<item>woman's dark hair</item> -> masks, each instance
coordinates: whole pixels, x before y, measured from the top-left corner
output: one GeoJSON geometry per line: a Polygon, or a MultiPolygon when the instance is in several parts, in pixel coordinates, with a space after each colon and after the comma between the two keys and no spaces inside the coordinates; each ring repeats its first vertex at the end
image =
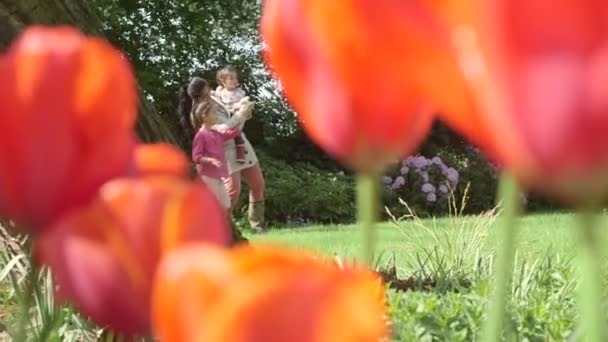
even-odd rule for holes
{"type": "Polygon", "coordinates": [[[192,135],[197,128],[192,121],[191,117],[191,113],[193,109],[193,102],[197,102],[203,89],[210,87],[207,81],[199,77],[194,77],[191,81],[181,87],[178,93],[178,113],[181,124],[188,134],[192,135]]]}

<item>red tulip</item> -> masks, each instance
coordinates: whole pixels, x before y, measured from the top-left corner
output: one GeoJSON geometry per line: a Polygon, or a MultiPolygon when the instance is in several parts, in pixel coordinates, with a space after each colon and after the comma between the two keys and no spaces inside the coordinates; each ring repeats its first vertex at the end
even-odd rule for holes
{"type": "Polygon", "coordinates": [[[137,97],[134,78],[130,66],[122,54],[100,39],[88,38],[71,28],[51,28],[36,27],[26,30],[0,59],[0,127],[3,137],[0,147],[0,215],[5,215],[33,230],[41,229],[67,210],[84,204],[92,198],[103,183],[114,177],[127,172],[135,140],[133,129],[136,116],[137,97]]]}
{"type": "Polygon", "coordinates": [[[154,144],[140,144],[136,147],[135,154],[135,173],[140,176],[159,175],[173,175],[177,177],[186,178],[189,174],[190,162],[183,152],[179,149],[170,144],[162,143],[154,144]]]}
{"type": "Polygon", "coordinates": [[[163,341],[191,341],[226,342],[265,341],[269,342],[290,341],[296,342],[365,341],[378,341],[386,336],[382,283],[378,278],[367,271],[352,269],[341,270],[305,253],[285,250],[266,246],[246,246],[223,252],[211,249],[206,246],[193,246],[178,250],[165,258],[158,272],[153,298],[155,330],[163,341]]]}
{"type": "Polygon", "coordinates": [[[608,97],[608,3],[600,0],[560,0],[556,1],[491,0],[472,2],[461,7],[469,7],[470,17],[451,28],[467,80],[471,83],[475,101],[487,129],[484,133],[495,145],[499,159],[526,183],[571,201],[596,201],[605,197],[608,187],[605,175],[608,170],[608,97]]]}
{"type": "MultiPolygon", "coordinates": [[[[450,88],[453,84],[445,84],[443,89],[431,77],[446,70],[454,73],[442,56],[444,52],[439,44],[426,40],[426,34],[406,20],[414,15],[407,1],[389,0],[368,2],[360,1],[292,0],[266,0],[261,25],[262,38],[268,45],[266,59],[277,75],[304,128],[314,141],[334,156],[358,171],[378,171],[391,161],[413,151],[428,131],[432,120],[430,99],[448,97],[457,100],[459,94],[440,90],[450,88]]],[[[455,87],[461,94],[463,87],[455,87]]]]}
{"type": "Polygon", "coordinates": [[[59,285],[59,293],[62,297],[73,301],[82,312],[90,316],[99,324],[127,334],[144,334],[149,332],[150,292],[154,275],[161,256],[181,245],[197,241],[204,241],[220,245],[227,245],[231,234],[227,228],[224,213],[212,194],[204,186],[168,177],[150,177],[140,179],[125,179],[112,181],[101,187],[99,197],[89,207],[71,213],[60,220],[37,240],[37,255],[40,261],[51,267],[59,285]]]}

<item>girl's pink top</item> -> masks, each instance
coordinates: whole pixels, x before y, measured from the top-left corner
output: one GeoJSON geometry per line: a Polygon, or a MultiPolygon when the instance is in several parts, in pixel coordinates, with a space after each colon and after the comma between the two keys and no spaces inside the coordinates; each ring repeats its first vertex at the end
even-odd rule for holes
{"type": "Polygon", "coordinates": [[[218,179],[229,176],[225,153],[224,144],[227,140],[234,139],[240,132],[239,128],[223,129],[211,129],[203,127],[196,134],[193,142],[192,151],[192,158],[196,165],[198,173],[205,176],[218,179]],[[199,161],[202,157],[218,159],[222,165],[219,168],[209,163],[199,163],[199,161]]]}

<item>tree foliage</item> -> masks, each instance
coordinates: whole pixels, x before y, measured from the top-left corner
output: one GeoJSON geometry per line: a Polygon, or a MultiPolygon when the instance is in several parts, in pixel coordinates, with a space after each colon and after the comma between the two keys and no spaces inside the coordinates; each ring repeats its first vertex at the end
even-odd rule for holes
{"type": "MultiPolygon", "coordinates": [[[[95,11],[96,7],[88,2],[76,0],[0,0],[0,51],[4,51],[22,30],[31,25],[69,25],[77,27],[86,34],[103,35],[102,21],[95,11]]],[[[137,124],[137,130],[141,139],[145,141],[151,141],[162,140],[170,142],[176,142],[172,133],[151,104],[143,98],[140,102],[140,109],[137,124]]]]}
{"type": "MultiPolygon", "coordinates": [[[[296,129],[294,116],[282,98],[264,65],[261,54],[262,48],[258,33],[258,24],[262,2],[254,0],[95,0],[100,15],[104,20],[104,30],[109,39],[127,53],[138,73],[142,87],[173,130],[179,130],[175,116],[176,94],[180,86],[193,76],[200,75],[214,82],[216,69],[229,64],[239,68],[242,86],[257,104],[255,119],[247,125],[248,135],[254,142],[263,140],[263,130],[270,135],[288,135],[296,129]]],[[[182,136],[184,144],[191,137],[182,136]]]]}

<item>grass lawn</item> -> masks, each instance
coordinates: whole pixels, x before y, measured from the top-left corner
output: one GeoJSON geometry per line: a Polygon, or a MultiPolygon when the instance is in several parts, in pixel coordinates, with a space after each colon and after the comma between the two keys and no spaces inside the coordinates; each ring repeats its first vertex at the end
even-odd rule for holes
{"type": "MultiPolygon", "coordinates": [[[[430,248],[442,242],[441,235],[448,234],[466,234],[467,230],[476,230],[470,234],[478,233],[485,235],[482,247],[485,252],[490,253],[500,242],[495,237],[492,230],[496,221],[488,218],[472,217],[463,217],[455,219],[447,218],[423,220],[418,224],[412,220],[400,222],[397,226],[393,223],[382,223],[377,225],[378,235],[376,250],[386,256],[394,254],[397,264],[403,267],[411,260],[413,254],[426,248],[430,248]]],[[[531,261],[547,253],[566,258],[574,257],[576,252],[575,248],[576,236],[573,228],[576,223],[573,214],[544,214],[527,216],[519,220],[518,253],[521,258],[531,261]]],[[[289,229],[275,229],[263,235],[248,236],[257,242],[269,242],[304,248],[327,255],[337,255],[350,258],[358,256],[361,246],[361,237],[356,225],[336,225],[332,226],[312,226],[289,229]]]]}
{"type": "MultiPolygon", "coordinates": [[[[394,264],[389,260],[393,257],[400,278],[431,277],[443,286],[406,292],[393,290],[388,291],[393,334],[395,341],[469,341],[478,339],[485,313],[484,309],[491,291],[490,281],[493,267],[493,251],[500,243],[495,234],[496,220],[489,216],[466,217],[416,221],[408,220],[396,223],[382,223],[378,225],[377,251],[382,255],[376,266],[385,268],[394,264]],[[461,278],[467,278],[466,286],[462,286],[461,278]]],[[[517,257],[512,296],[509,302],[509,340],[556,341],[569,339],[576,330],[576,294],[575,290],[576,222],[574,215],[562,213],[525,216],[520,219],[517,257]]],[[[308,249],[329,256],[338,255],[349,260],[357,257],[360,249],[360,235],[355,225],[315,226],[290,229],[276,229],[260,236],[249,236],[256,242],[270,242],[308,249]]],[[[602,237],[607,243],[607,234],[602,237]]]]}

